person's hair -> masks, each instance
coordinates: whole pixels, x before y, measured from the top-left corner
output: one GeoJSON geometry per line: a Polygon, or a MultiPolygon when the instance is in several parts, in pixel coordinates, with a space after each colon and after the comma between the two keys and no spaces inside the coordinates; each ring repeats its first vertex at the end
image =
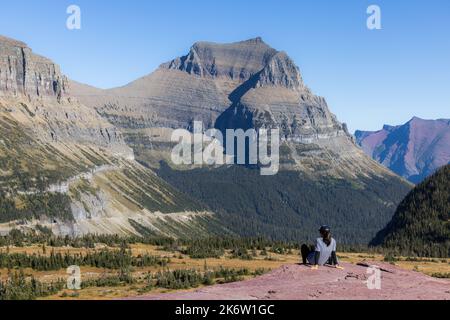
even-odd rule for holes
{"type": "Polygon", "coordinates": [[[325,244],[328,246],[330,245],[332,237],[331,236],[331,232],[323,231],[325,232],[321,232],[322,237],[325,244]]]}

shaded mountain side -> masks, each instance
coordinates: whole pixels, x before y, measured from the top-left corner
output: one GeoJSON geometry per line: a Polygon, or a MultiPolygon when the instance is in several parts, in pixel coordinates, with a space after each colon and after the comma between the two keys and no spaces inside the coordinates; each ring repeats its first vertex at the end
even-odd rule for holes
{"type": "Polygon", "coordinates": [[[439,168],[450,163],[450,120],[446,119],[430,120],[425,120],[415,117],[404,125],[396,126],[389,126],[385,125],[382,130],[374,132],[364,131],[356,131],[355,134],[357,142],[367,154],[393,171],[414,183],[418,183],[433,173],[439,168]]]}
{"type": "Polygon", "coordinates": [[[409,193],[399,206],[392,219],[385,228],[378,233],[371,243],[373,245],[380,245],[401,254],[410,255],[441,257],[450,257],[450,165],[447,165],[421,183],[413,190],[409,193]]]}
{"type": "Polygon", "coordinates": [[[263,69],[235,90],[232,103],[216,122],[216,127],[221,129],[234,128],[241,123],[246,127],[251,127],[257,129],[264,128],[269,129],[274,128],[279,129],[283,139],[295,142],[312,142],[317,140],[333,138],[339,136],[350,136],[346,131],[345,126],[338,122],[336,118],[329,110],[325,100],[321,97],[315,96],[304,84],[299,69],[286,53],[278,51],[267,63],[263,69]],[[246,90],[238,90],[242,87],[246,90]],[[235,92],[239,92],[239,96],[235,92]]]}
{"type": "Polygon", "coordinates": [[[306,240],[313,241],[317,236],[317,227],[324,224],[332,225],[334,236],[342,243],[368,243],[380,228],[390,220],[398,202],[410,189],[407,185],[398,184],[396,177],[361,177],[358,183],[342,179],[324,178],[318,179],[296,171],[282,171],[274,176],[260,176],[259,170],[238,166],[214,169],[174,170],[163,163],[157,173],[161,177],[186,194],[206,204],[211,211],[218,212],[218,217],[225,226],[240,235],[254,237],[264,235],[273,239],[284,240],[306,240]]]}

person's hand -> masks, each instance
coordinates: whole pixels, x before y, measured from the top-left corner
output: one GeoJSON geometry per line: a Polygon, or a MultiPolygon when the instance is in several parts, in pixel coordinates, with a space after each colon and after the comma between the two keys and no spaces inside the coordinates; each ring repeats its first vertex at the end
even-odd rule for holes
{"type": "Polygon", "coordinates": [[[335,268],[337,269],[344,270],[344,268],[342,266],[338,265],[336,265],[335,268]]]}
{"type": "Polygon", "coordinates": [[[317,265],[315,265],[311,267],[311,270],[318,270],[319,268],[319,266],[317,265]]]}

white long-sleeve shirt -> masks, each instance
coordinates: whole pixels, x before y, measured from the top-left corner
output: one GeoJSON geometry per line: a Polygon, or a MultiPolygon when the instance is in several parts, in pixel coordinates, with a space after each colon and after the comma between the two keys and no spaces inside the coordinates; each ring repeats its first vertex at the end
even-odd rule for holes
{"type": "MultiPolygon", "coordinates": [[[[320,256],[319,258],[318,265],[325,265],[331,256],[333,251],[336,251],[336,242],[334,238],[331,239],[330,245],[327,246],[325,242],[324,242],[322,238],[317,238],[315,249],[316,252],[320,252],[320,256]]],[[[307,259],[310,264],[315,264],[315,252],[312,252],[308,255],[307,259]]]]}

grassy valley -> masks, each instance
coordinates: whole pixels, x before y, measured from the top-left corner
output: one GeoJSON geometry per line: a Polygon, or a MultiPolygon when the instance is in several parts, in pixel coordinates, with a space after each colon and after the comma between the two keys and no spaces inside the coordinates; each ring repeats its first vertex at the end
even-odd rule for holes
{"type": "MultiPolygon", "coordinates": [[[[177,240],[165,238],[122,238],[111,236],[88,236],[76,239],[60,238],[43,234],[32,237],[15,232],[11,236],[0,238],[0,299],[109,299],[177,291],[189,290],[219,283],[239,281],[260,275],[286,264],[299,263],[298,245],[293,243],[275,242],[262,239],[206,238],[202,240],[177,240]],[[67,277],[66,268],[74,263],[81,267],[81,290],[70,290],[66,288],[67,277]]],[[[403,268],[442,278],[450,275],[450,259],[430,259],[394,256],[376,251],[354,252],[359,249],[345,246],[339,249],[339,258],[342,262],[357,263],[363,261],[387,261],[403,268]]]]}

